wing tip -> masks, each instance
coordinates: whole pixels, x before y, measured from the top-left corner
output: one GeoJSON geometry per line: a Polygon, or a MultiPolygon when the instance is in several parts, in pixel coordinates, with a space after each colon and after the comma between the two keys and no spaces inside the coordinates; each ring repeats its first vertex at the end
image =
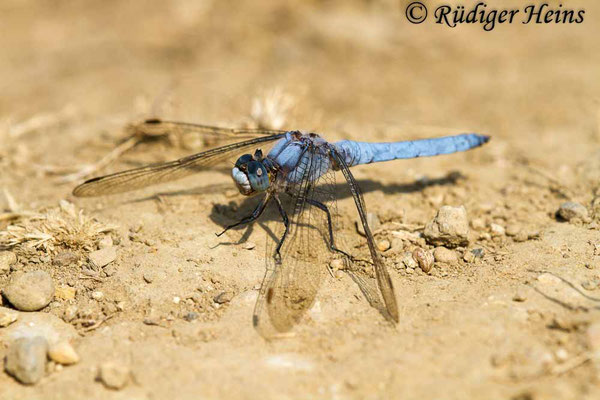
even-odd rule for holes
{"type": "Polygon", "coordinates": [[[89,189],[89,184],[99,181],[103,177],[96,177],[87,180],[73,189],[72,194],[77,197],[90,197],[94,195],[95,194],[90,193],[88,189],[89,189]]]}

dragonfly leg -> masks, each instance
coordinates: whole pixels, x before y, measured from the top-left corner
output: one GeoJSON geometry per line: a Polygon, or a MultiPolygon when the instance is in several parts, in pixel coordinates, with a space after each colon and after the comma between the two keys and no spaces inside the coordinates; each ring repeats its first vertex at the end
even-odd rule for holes
{"type": "Polygon", "coordinates": [[[245,224],[252,222],[258,218],[259,218],[265,209],[270,199],[270,194],[267,194],[256,207],[252,214],[245,217],[236,223],[228,226],[221,232],[216,234],[217,237],[219,237],[227,231],[232,228],[245,224]]]}
{"type": "Polygon", "coordinates": [[[289,227],[289,220],[287,214],[282,206],[280,199],[275,195],[274,197],[284,224],[285,228],[284,232],[276,247],[274,257],[277,264],[281,263],[281,257],[280,250],[283,244],[288,233],[289,227]]]}
{"type": "Polygon", "coordinates": [[[328,228],[329,237],[330,243],[330,250],[335,251],[339,253],[344,255],[350,259],[354,260],[354,258],[350,255],[344,251],[335,247],[334,240],[332,225],[332,220],[330,212],[327,206],[324,204],[315,200],[307,199],[307,203],[308,203],[320,209],[325,212],[327,216],[328,228]]]}

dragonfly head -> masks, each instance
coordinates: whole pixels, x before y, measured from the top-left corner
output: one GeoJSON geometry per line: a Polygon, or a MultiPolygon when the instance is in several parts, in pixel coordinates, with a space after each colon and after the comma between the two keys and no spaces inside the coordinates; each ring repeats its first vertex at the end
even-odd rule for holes
{"type": "Polygon", "coordinates": [[[250,195],[267,190],[270,184],[268,171],[262,161],[263,159],[261,150],[257,150],[253,156],[249,154],[245,154],[238,158],[232,171],[232,176],[234,181],[240,192],[244,195],[250,195]]]}

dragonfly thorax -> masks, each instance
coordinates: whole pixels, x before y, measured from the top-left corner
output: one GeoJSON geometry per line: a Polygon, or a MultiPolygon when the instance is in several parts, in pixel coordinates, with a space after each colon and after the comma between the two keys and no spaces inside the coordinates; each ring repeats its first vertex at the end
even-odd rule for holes
{"type": "Polygon", "coordinates": [[[245,154],[238,158],[232,170],[232,177],[241,194],[246,195],[251,195],[258,192],[262,192],[268,189],[270,184],[269,175],[268,171],[263,162],[262,152],[258,149],[253,156],[249,154],[245,154]]]}

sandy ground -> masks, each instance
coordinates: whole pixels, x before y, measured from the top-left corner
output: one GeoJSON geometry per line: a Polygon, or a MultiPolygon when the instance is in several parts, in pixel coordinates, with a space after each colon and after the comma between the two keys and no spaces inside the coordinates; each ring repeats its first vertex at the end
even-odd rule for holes
{"type": "MultiPolygon", "coordinates": [[[[504,25],[489,33],[474,25],[452,29],[429,23],[409,25],[398,1],[201,1],[93,2],[5,0],[0,5],[3,19],[0,40],[1,187],[9,192],[22,210],[43,210],[67,199],[104,224],[113,224],[117,258],[110,273],[91,279],[82,273],[85,262],[65,267],[52,262],[65,248],[47,252],[16,247],[17,269],[50,271],[56,285],[76,288],[75,300],[56,299],[44,310],[62,318],[72,304],[96,321],[111,317],[93,331],[74,323],[80,334],[74,345],[82,360],[73,366],[49,372],[36,386],[26,387],[0,372],[0,399],[190,399],[195,398],[452,399],[600,399],[599,372],[589,331],[600,319],[593,289],[600,280],[600,241],[592,205],[600,176],[600,44],[599,7],[591,2],[568,1],[566,6],[587,9],[585,22],[578,25],[504,25]],[[368,207],[383,223],[377,239],[391,239],[399,224],[423,227],[442,205],[465,205],[472,225],[469,249],[458,249],[458,264],[436,264],[432,274],[405,271],[398,254],[384,254],[400,303],[400,323],[392,327],[367,302],[349,276],[325,277],[315,306],[288,338],[267,343],[251,326],[252,309],[264,271],[267,235],[261,226],[233,231],[218,240],[213,234],[252,209],[254,202],[238,196],[228,174],[218,171],[126,195],[84,201],[69,194],[77,182],[59,183],[60,176],[45,174],[43,166],[76,167],[98,161],[127,136],[124,126],[149,116],[229,126],[250,125],[253,99],[265,99],[275,88],[293,98],[293,105],[285,115],[285,127],[320,132],[327,138],[390,141],[476,131],[494,137],[486,147],[467,153],[354,168],[368,207]],[[109,390],[96,380],[98,365],[109,360],[129,367],[133,379],[123,390],[109,390]],[[590,210],[590,220],[577,223],[559,222],[554,215],[562,201],[578,201],[590,210]],[[491,223],[527,233],[526,241],[502,234],[492,237],[491,223]],[[485,248],[484,257],[467,263],[461,256],[471,248],[485,248]],[[212,299],[222,291],[234,295],[230,302],[216,306],[212,299]],[[199,317],[191,322],[182,317],[192,311],[199,317]],[[95,290],[105,294],[101,301],[90,297],[95,290]],[[577,291],[545,270],[573,284],[577,291]]],[[[138,145],[98,174],[183,156],[191,151],[162,140],[138,145]]],[[[338,205],[345,235],[363,257],[369,253],[354,227],[353,199],[341,192],[338,205]]],[[[91,247],[71,250],[84,260],[91,247]]],[[[0,207],[8,212],[15,205],[3,198],[0,207]]],[[[8,275],[0,277],[0,289],[11,279],[8,275]]],[[[0,221],[1,230],[16,221],[0,221]]]]}

